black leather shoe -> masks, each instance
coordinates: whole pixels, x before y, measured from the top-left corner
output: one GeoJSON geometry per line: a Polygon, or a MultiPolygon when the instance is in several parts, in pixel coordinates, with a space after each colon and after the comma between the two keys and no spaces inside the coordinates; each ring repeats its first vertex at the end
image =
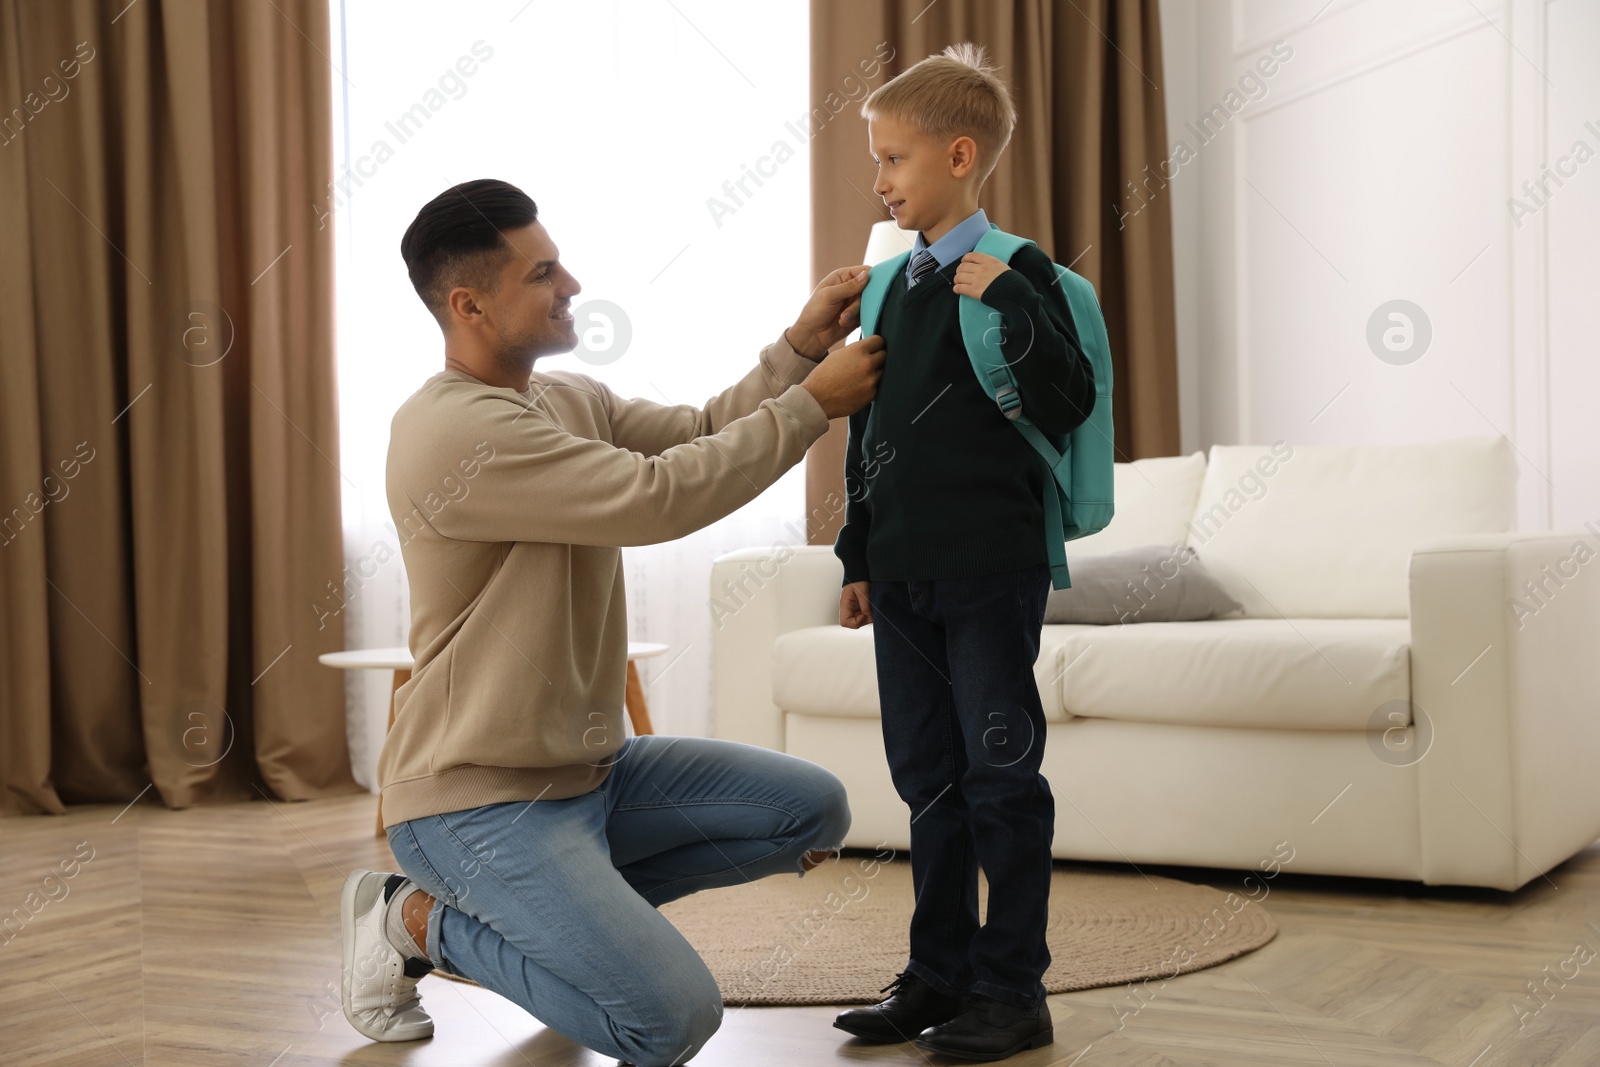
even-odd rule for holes
{"type": "Polygon", "coordinates": [[[838,1015],[833,1026],[865,1040],[877,1043],[891,1043],[911,1040],[928,1028],[948,1021],[957,1016],[964,1004],[964,998],[942,994],[912,974],[901,972],[894,981],[879,991],[891,993],[884,1001],[872,1006],[847,1010],[838,1015]]]}
{"type": "Polygon", "coordinates": [[[933,1026],[923,1032],[914,1043],[921,1049],[971,1061],[990,1061],[1002,1059],[1024,1050],[1040,1048],[1053,1042],[1053,1024],[1048,1005],[1042,1000],[1035,1008],[1019,1008],[987,997],[973,996],[964,1011],[945,1023],[933,1026]]]}

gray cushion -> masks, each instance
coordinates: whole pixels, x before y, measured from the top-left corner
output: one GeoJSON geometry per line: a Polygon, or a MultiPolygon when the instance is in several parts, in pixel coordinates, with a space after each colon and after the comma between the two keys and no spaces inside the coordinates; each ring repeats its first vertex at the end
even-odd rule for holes
{"type": "Polygon", "coordinates": [[[1070,543],[1068,549],[1071,588],[1049,592],[1044,622],[1107,625],[1123,623],[1207,620],[1242,608],[1207,572],[1193,549],[1185,545],[1154,545],[1072,560],[1070,543]]]}

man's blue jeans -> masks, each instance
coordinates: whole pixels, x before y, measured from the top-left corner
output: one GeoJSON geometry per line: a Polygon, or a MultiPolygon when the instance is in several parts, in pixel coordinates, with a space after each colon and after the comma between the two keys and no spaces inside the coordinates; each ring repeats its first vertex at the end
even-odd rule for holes
{"type": "Polygon", "coordinates": [[[1051,580],[1047,563],[1024,569],[979,577],[902,582],[872,580],[870,593],[882,727],[893,783],[910,810],[911,865],[917,901],[911,923],[908,971],[946,995],[973,992],[1024,1008],[1044,997],[1042,978],[1050,961],[1045,935],[1052,866],[1054,799],[1040,769],[1045,739],[1043,707],[1033,672],[1051,580]],[[987,921],[979,925],[977,875],[980,863],[989,885],[987,921]]]}
{"type": "Polygon", "coordinates": [[[804,760],[755,747],[716,739],[647,735],[625,740],[604,783],[593,792],[568,799],[495,804],[407,821],[387,829],[392,849],[406,875],[437,900],[427,919],[426,951],[436,965],[500,993],[560,1033],[600,1053],[646,1067],[681,1063],[695,1054],[721,1024],[720,990],[700,957],[656,906],[698,890],[740,883],[775,874],[801,872],[805,852],[839,847],[851,821],[845,791],[833,774],[804,760]]]}

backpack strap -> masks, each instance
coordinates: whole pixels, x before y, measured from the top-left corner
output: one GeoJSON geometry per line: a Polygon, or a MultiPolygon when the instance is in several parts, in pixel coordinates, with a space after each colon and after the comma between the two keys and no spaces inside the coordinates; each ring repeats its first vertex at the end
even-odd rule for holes
{"type": "Polygon", "coordinates": [[[885,295],[897,272],[903,271],[911,255],[909,250],[871,267],[869,280],[860,297],[860,315],[861,337],[865,338],[873,335],[885,295]]]}
{"type": "Polygon", "coordinates": [[[1053,589],[1070,589],[1071,583],[1065,551],[1066,535],[1061,503],[1062,492],[1056,485],[1065,487],[1070,476],[1071,464],[1071,436],[1066,437],[1066,451],[1058,452],[1045,436],[1032,424],[1017,422],[1017,427],[1045,460],[1050,477],[1056,484],[1046,484],[1044,492],[1044,519],[1053,589]]]}
{"type": "MultiPolygon", "coordinates": [[[[1065,531],[1060,496],[1071,481],[1070,435],[1062,452],[1023,414],[1016,379],[1003,356],[1001,327],[992,323],[996,313],[977,299],[962,296],[959,301],[960,326],[968,355],[980,384],[1043,460],[1054,485],[1046,485],[1044,508],[1047,548],[1054,589],[1071,587],[1065,551],[1065,531]]],[[[992,224],[990,230],[981,237],[974,250],[1008,263],[1018,250],[1035,242],[1004,232],[992,224]]]]}
{"type": "MultiPolygon", "coordinates": [[[[1021,411],[1021,399],[1015,378],[1004,358],[1001,348],[1002,330],[996,322],[998,315],[977,299],[964,296],[959,299],[959,318],[964,341],[975,372],[986,391],[995,400],[1005,418],[1020,421],[1019,426],[1027,422],[1021,411]]],[[[1034,242],[1003,232],[992,224],[989,230],[978,240],[974,251],[990,255],[1007,264],[1020,248],[1034,242]]]]}

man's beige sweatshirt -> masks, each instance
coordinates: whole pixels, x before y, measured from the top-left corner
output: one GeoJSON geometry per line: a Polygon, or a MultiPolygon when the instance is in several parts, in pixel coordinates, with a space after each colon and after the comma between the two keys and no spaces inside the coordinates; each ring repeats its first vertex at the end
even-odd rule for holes
{"type": "Polygon", "coordinates": [[[385,827],[420,817],[498,803],[570,798],[599,786],[624,738],[622,711],[628,641],[621,547],[673,541],[739,509],[799,461],[830,424],[818,401],[800,384],[815,365],[781,338],[762,350],[757,367],[700,409],[619,397],[598,380],[575,372],[532,373],[527,390],[490,386],[461,371],[441,370],[401,405],[392,422],[385,483],[410,586],[412,677],[395,693],[395,720],[377,762],[385,827]]]}

